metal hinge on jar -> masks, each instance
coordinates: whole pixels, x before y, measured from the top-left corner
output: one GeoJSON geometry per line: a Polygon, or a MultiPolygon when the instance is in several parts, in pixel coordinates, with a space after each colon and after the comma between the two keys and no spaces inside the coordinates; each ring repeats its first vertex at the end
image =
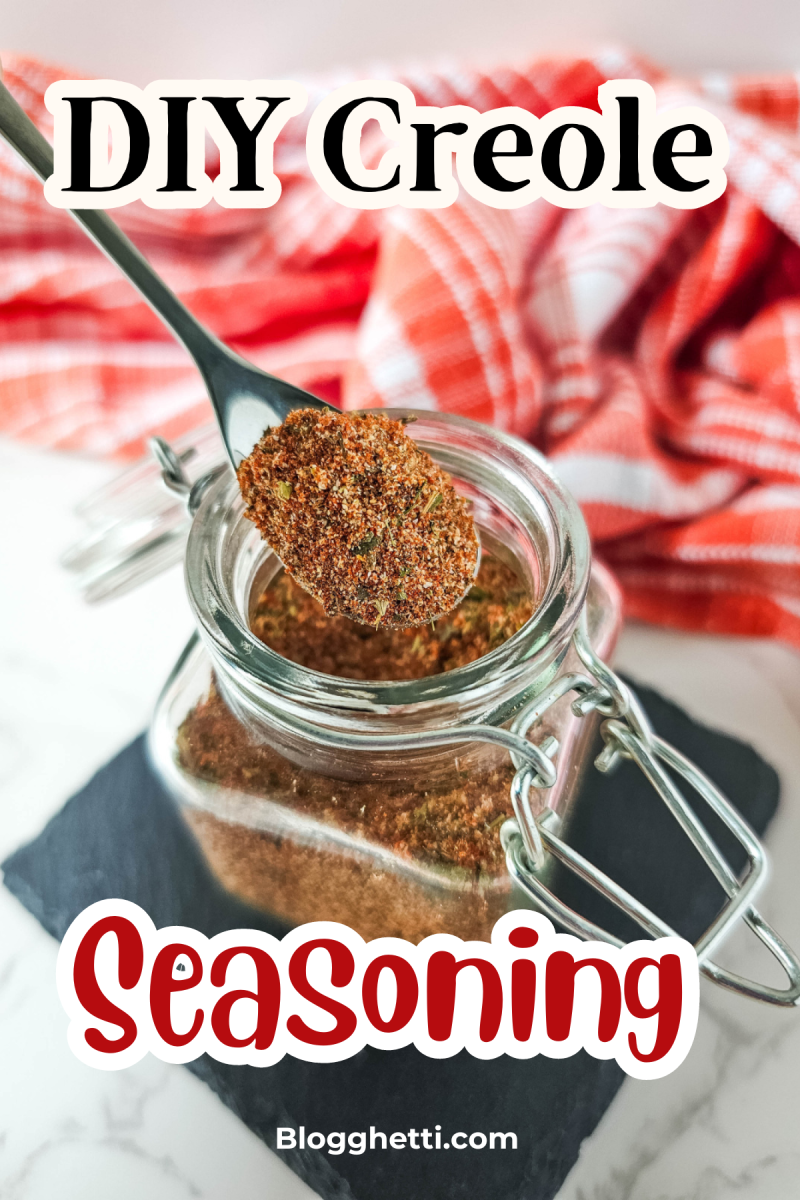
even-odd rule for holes
{"type": "MultiPolygon", "coordinates": [[[[588,674],[562,676],[552,687],[517,716],[511,732],[524,739],[554,701],[574,690],[578,694],[571,708],[581,718],[597,710],[605,719],[599,728],[605,745],[594,765],[604,774],[613,771],[624,758],[636,762],[711,870],[729,898],[721,911],[695,944],[701,973],[721,986],[750,997],[781,1006],[795,1006],[800,1000],[800,960],[753,907],[753,899],[766,877],[766,857],[763,846],[743,818],[705,774],[675,748],[657,736],[632,690],[593,652],[583,622],[574,635],[574,646],[588,674]],[[725,969],[710,960],[713,951],[738,919],[742,918],[783,967],[790,985],[785,990],[754,982],[725,969]],[[747,866],[740,880],[665,768],[669,767],[695,790],[735,836],[747,855],[747,866]]],[[[621,946],[623,941],[566,905],[539,877],[551,854],[653,937],[679,936],[674,929],[558,836],[559,817],[548,808],[535,818],[530,805],[530,788],[550,788],[555,780],[555,768],[541,770],[526,756],[511,752],[517,771],[511,786],[515,816],[500,829],[508,868],[516,882],[550,918],[577,936],[621,946]]],[[[540,747],[549,760],[555,750],[547,738],[540,747]]]]}

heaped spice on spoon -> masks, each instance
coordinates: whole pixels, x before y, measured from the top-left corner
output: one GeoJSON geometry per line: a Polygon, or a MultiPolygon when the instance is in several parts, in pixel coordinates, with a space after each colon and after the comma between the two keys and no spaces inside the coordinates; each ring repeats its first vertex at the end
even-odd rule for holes
{"type": "Polygon", "coordinates": [[[408,435],[402,422],[378,413],[352,414],[310,409],[293,412],[278,429],[267,430],[253,451],[238,467],[238,477],[247,512],[295,580],[320,603],[328,615],[340,614],[367,625],[399,628],[419,626],[450,612],[467,592],[474,577],[479,553],[478,537],[465,500],[456,493],[450,478],[408,435]]]}

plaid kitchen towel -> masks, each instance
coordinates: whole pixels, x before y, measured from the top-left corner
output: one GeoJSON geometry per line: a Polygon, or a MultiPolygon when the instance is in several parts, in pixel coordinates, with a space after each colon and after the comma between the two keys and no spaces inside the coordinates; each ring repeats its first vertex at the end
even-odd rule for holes
{"type": "MultiPolygon", "coordinates": [[[[484,207],[465,196],[448,209],[357,211],[330,201],[310,175],[303,150],[307,116],[325,92],[348,77],[311,81],[308,112],[289,123],[277,142],[275,161],[284,195],[270,210],[153,211],[137,203],[114,214],[197,316],[254,362],[347,408],[382,405],[426,407],[460,413],[528,437],[549,454],[582,506],[596,545],[623,585],[629,614],[685,628],[780,637],[800,646],[800,91],[797,78],[733,78],[715,75],[691,82],[671,78],[644,60],[610,50],[592,58],[549,60],[482,71],[465,65],[397,73],[423,104],[520,105],[539,115],[562,104],[596,107],[598,86],[608,78],[643,78],[654,84],[661,107],[698,103],[722,118],[731,143],[727,193],[705,209],[556,209],[541,200],[513,213],[484,207]]],[[[104,455],[133,455],[153,431],[171,437],[208,419],[201,379],[134,291],[61,211],[47,207],[39,183],[0,142],[0,430],[41,444],[104,455]]],[[[5,82],[47,135],[53,131],[42,93],[65,70],[6,54],[5,82]]]]}

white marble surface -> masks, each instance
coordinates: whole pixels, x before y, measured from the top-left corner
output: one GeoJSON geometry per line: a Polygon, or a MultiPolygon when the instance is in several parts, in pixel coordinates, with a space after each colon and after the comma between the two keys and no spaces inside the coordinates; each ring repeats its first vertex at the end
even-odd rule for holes
{"type": "MultiPolygon", "coordinates": [[[[178,570],[109,605],[88,609],[73,593],[56,560],[78,531],[71,506],[109,475],[109,467],[0,443],[0,679],[0,858],[35,834],[78,786],[144,726],[156,694],[192,627],[178,570]]],[[[192,1196],[218,1200],[300,1200],[313,1195],[188,1071],[149,1059],[122,1073],[98,1073],[74,1060],[65,1043],[66,1022],[54,989],[55,944],[9,894],[0,888],[0,1200],[179,1200],[192,1196]]],[[[795,1200],[800,1194],[800,1012],[774,1011],[705,987],[698,1039],[687,1061],[672,1077],[653,1083],[627,1081],[562,1189],[559,1200],[795,1200]]],[[[800,658],[784,648],[760,642],[685,636],[636,625],[625,631],[618,663],[711,723],[751,741],[782,773],[783,807],[768,837],[775,868],[761,908],[795,946],[800,946],[800,658]]],[[[743,934],[725,946],[724,961],[738,968],[769,971],[763,952],[743,934]]]]}

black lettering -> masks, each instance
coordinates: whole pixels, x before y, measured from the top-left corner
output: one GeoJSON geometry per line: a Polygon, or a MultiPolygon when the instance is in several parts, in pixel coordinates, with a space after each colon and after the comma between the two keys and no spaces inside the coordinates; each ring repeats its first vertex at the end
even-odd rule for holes
{"type": "Polygon", "coordinates": [[[597,181],[604,165],[605,153],[600,137],[590,128],[580,124],[570,123],[561,126],[550,133],[543,146],[541,160],[542,170],[548,180],[558,188],[571,192],[583,191],[597,181]],[[586,156],[581,179],[575,187],[569,187],[563,177],[560,161],[563,139],[569,129],[576,129],[585,140],[586,156]]]}
{"type": "Polygon", "coordinates": [[[706,157],[712,154],[711,140],[707,131],[700,126],[693,124],[685,124],[668,129],[658,138],[653,151],[653,170],[657,177],[665,186],[680,192],[694,192],[709,183],[708,179],[695,182],[687,180],[677,172],[673,160],[677,157],[706,157]],[[676,151],[673,144],[681,132],[692,131],[695,136],[695,148],[691,151],[676,151]]]}
{"type": "Polygon", "coordinates": [[[639,99],[636,95],[627,97],[617,97],[619,108],[619,180],[613,191],[645,191],[639,180],[639,99]]]}
{"type": "Polygon", "coordinates": [[[94,192],[108,192],[121,189],[139,178],[147,165],[150,143],[149,131],[144,116],[136,106],[127,100],[111,96],[92,97],[65,97],[71,106],[71,183],[63,191],[94,192]],[[106,101],[116,104],[120,109],[127,123],[129,132],[129,158],[123,173],[114,185],[91,186],[91,130],[93,114],[93,104],[98,101],[106,101]]]}
{"type": "Polygon", "coordinates": [[[487,130],[477,140],[473,157],[473,164],[476,176],[486,186],[500,192],[511,192],[516,191],[530,183],[530,179],[519,181],[510,181],[501,175],[494,163],[494,159],[501,157],[527,157],[533,154],[532,142],[528,131],[516,124],[506,124],[487,130]],[[515,150],[501,151],[495,149],[496,139],[505,131],[512,131],[516,138],[515,150]]]}
{"type": "Polygon", "coordinates": [[[248,127],[238,108],[238,104],[245,97],[223,97],[205,96],[202,98],[212,104],[235,143],[237,155],[237,183],[229,190],[234,191],[264,191],[256,182],[256,140],[265,124],[280,104],[290,97],[256,97],[268,104],[266,110],[252,128],[248,127]]]}
{"type": "Polygon", "coordinates": [[[461,135],[467,131],[468,127],[466,123],[456,122],[444,126],[438,129],[431,123],[411,124],[417,134],[416,169],[416,184],[409,190],[416,191],[442,191],[436,186],[434,150],[435,138],[444,133],[450,133],[456,135],[461,135]]]}
{"type": "Polygon", "coordinates": [[[189,186],[187,177],[188,163],[188,144],[187,121],[188,107],[194,97],[169,96],[160,98],[167,104],[167,180],[165,185],[157,189],[160,192],[196,192],[195,188],[189,186]]]}
{"type": "Polygon", "coordinates": [[[384,97],[361,97],[350,101],[342,106],[332,115],[327,123],[323,138],[323,152],[326,163],[334,177],[343,186],[356,192],[377,192],[386,191],[396,186],[400,179],[400,167],[397,167],[391,179],[387,183],[379,185],[359,185],[351,178],[344,164],[343,151],[343,141],[345,124],[351,113],[361,104],[370,101],[385,104],[392,112],[399,124],[400,118],[399,105],[396,100],[384,97]]]}

